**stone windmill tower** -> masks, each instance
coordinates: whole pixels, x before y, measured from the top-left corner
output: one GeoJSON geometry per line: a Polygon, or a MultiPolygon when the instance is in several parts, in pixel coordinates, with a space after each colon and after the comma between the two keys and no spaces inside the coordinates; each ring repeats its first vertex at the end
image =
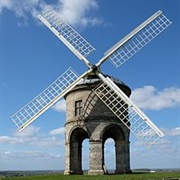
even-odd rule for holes
{"type": "Polygon", "coordinates": [[[61,98],[65,96],[67,104],[67,120],[65,125],[66,129],[66,167],[65,174],[82,174],[81,161],[81,145],[84,139],[88,138],[90,145],[90,167],[89,174],[104,174],[103,168],[104,160],[104,143],[108,137],[114,138],[116,153],[116,173],[126,173],[130,172],[129,157],[129,130],[148,148],[157,142],[164,135],[148,117],[129,99],[130,93],[130,89],[121,82],[113,78],[106,76],[101,72],[100,67],[106,60],[110,60],[116,67],[119,67],[132,57],[145,46],[168,27],[171,23],[169,19],[159,10],[122,39],[105,53],[104,55],[96,64],[92,65],[86,58],[95,49],[53,10],[49,10],[37,16],[77,57],[87,65],[88,69],[80,76],[70,67],[57,79],[41,93],[12,116],[11,118],[18,128],[20,132],[61,98]]]}
{"type": "MultiPolygon", "coordinates": [[[[92,90],[100,83],[100,79],[96,75],[90,76],[85,79],[72,90],[66,94],[65,98],[66,100],[67,113],[67,117],[65,127],[66,137],[65,135],[66,155],[66,161],[65,174],[82,174],[82,143],[84,139],[89,139],[90,151],[90,169],[88,174],[104,174],[104,145],[105,141],[109,138],[113,139],[115,143],[115,147],[116,165],[115,173],[130,173],[129,144],[129,135],[130,131],[112,112],[96,95],[92,90]]],[[[130,88],[123,83],[117,80],[118,79],[111,78],[124,93],[129,97],[131,92],[130,88]]],[[[128,113],[126,110],[124,113],[128,113]]]]}

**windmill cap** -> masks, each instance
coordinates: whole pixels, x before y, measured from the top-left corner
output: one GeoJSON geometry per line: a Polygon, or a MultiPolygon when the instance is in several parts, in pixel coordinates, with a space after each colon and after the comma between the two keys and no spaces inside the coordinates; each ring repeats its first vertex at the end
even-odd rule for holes
{"type": "MultiPolygon", "coordinates": [[[[82,81],[76,86],[86,85],[97,84],[103,81],[97,76],[98,75],[92,74],[90,75],[89,75],[82,79],[82,81]]],[[[122,89],[126,89],[127,92],[128,90],[128,93],[126,94],[130,95],[131,93],[131,89],[123,82],[119,79],[115,77],[105,74],[102,74],[106,77],[109,77],[118,87],[122,89]]]]}

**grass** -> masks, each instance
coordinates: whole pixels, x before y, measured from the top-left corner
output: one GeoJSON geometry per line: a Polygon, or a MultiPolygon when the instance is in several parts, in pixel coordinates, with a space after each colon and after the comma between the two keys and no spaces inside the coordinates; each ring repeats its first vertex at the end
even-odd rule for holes
{"type": "Polygon", "coordinates": [[[95,176],[85,175],[75,175],[65,176],[61,174],[43,175],[33,176],[15,177],[0,177],[0,180],[93,180],[91,179],[96,180],[167,180],[171,179],[176,180],[180,179],[180,173],[178,172],[161,172],[159,173],[138,173],[119,175],[102,175],[104,176],[99,175],[95,176]]]}

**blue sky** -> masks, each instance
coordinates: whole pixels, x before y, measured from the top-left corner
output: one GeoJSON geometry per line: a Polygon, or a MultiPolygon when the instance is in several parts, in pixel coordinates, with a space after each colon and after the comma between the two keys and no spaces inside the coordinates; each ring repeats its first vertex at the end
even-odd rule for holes
{"type": "MultiPolygon", "coordinates": [[[[180,55],[179,51],[180,47],[180,2],[177,0],[135,0],[107,1],[97,0],[25,0],[1,0],[0,3],[0,170],[27,170],[50,169],[64,169],[64,156],[65,152],[64,141],[65,105],[64,101],[62,100],[48,110],[27,128],[23,132],[19,133],[17,129],[10,119],[10,116],[41,92],[70,66],[80,74],[88,68],[80,61],[43,25],[39,21],[36,17],[39,12],[48,6],[55,7],[59,9],[69,23],[87,40],[97,49],[87,58],[94,64],[104,55],[102,54],[137,26],[158,10],[161,9],[164,13],[173,23],[171,26],[156,38],[136,55],[117,70],[110,62],[104,63],[102,67],[103,72],[117,77],[127,84],[132,90],[132,99],[153,121],[165,134],[165,136],[160,143],[148,150],[131,134],[131,168],[180,168],[180,75],[179,71],[180,67],[180,55]]],[[[106,163],[108,168],[114,168],[114,147],[112,139],[106,142],[105,153],[106,163]]],[[[83,168],[88,168],[88,141],[83,142],[83,168]]]]}

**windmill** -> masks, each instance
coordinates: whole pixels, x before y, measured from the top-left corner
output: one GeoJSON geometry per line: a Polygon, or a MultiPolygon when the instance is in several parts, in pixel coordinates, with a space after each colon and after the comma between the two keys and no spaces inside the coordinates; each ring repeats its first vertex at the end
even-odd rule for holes
{"type": "Polygon", "coordinates": [[[12,116],[11,118],[20,131],[27,127],[31,123],[55,103],[69,92],[84,79],[84,78],[93,73],[101,79],[101,82],[93,91],[120,120],[139,140],[143,142],[145,146],[149,148],[151,146],[160,138],[164,136],[163,132],[159,129],[157,127],[127,96],[109,77],[103,75],[100,69],[101,65],[107,60],[109,60],[114,64],[116,68],[119,67],[127,61],[168,27],[172,22],[159,10],[136,28],[122,39],[105,53],[104,55],[96,64],[92,65],[86,57],[95,50],[83,37],[79,34],[53,10],[49,10],[37,16],[72,52],[82,61],[87,65],[88,69],[80,76],[70,67],[57,79],[41,93],[12,116]],[[128,114],[123,112],[128,109],[128,114]]]}

